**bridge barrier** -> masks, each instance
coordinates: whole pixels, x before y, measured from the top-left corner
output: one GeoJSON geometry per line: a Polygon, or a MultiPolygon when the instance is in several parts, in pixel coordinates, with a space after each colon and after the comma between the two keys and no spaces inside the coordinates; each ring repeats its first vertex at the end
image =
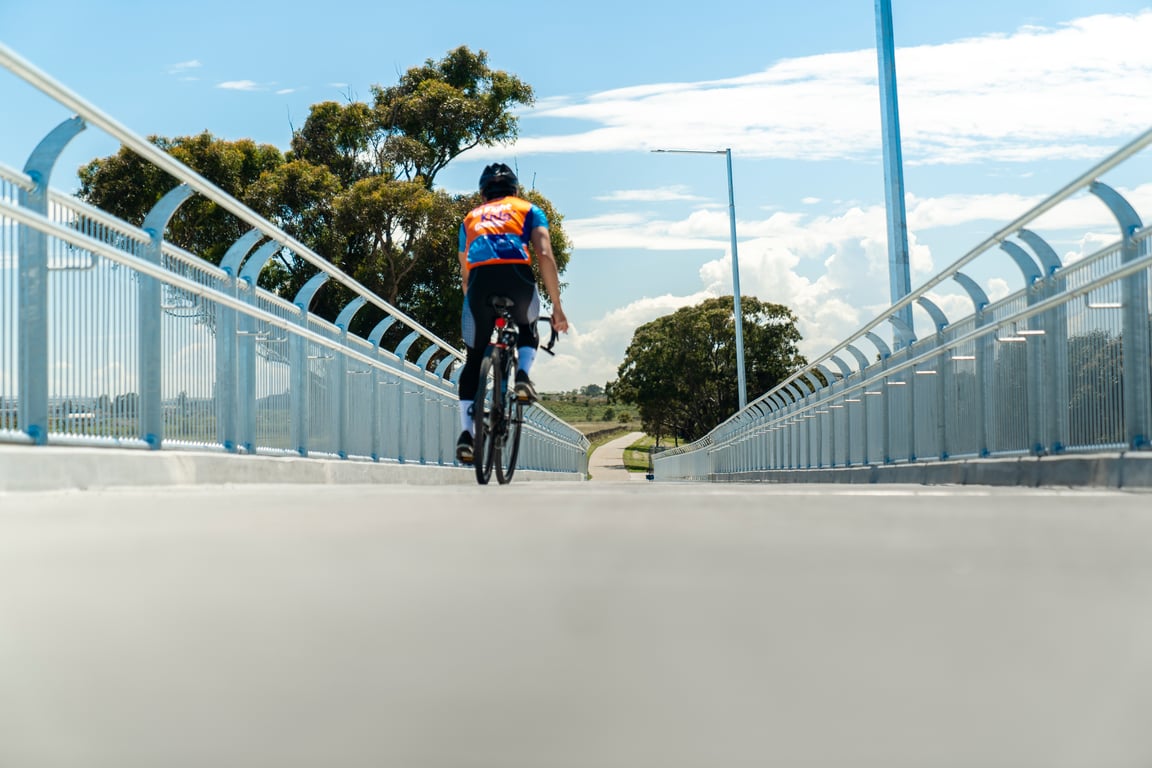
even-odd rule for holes
{"type": "MultiPolygon", "coordinates": [[[[454,445],[459,429],[457,383],[464,355],[251,209],[0,45],[0,65],[72,112],[33,149],[22,171],[0,165],[0,443],[186,450],[369,461],[454,467],[454,445]],[[178,181],[137,227],[51,187],[54,164],[69,142],[92,125],[178,181]],[[198,194],[235,216],[249,230],[230,246],[219,267],[164,240],[164,232],[179,207],[198,194]],[[259,274],[275,257],[288,254],[310,263],[318,272],[291,301],[258,287],[259,274]],[[332,323],[308,311],[317,293],[328,281],[342,285],[354,296],[332,323]],[[367,306],[383,317],[366,339],[349,332],[352,317],[367,306]],[[407,332],[393,350],[381,348],[384,338],[407,332]]],[[[587,474],[587,439],[541,406],[527,410],[519,463],[527,471],[587,474]]]]}
{"type": "Polygon", "coordinates": [[[1152,268],[1152,229],[1145,227],[1131,203],[1099,178],[1152,144],[1152,131],[1148,131],[994,234],[839,344],[771,389],[697,441],[654,456],[656,480],[875,482],[893,481],[1013,483],[1118,484],[1152,486],[1148,457],[1152,442],[1152,362],[1149,273],[1152,268]],[[1050,243],[1030,227],[1048,213],[1048,222],[1061,218],[1059,206],[1087,191],[1115,222],[1118,240],[1086,257],[1065,264],[1050,243]],[[1024,281],[1022,288],[995,302],[963,268],[985,254],[1006,255],[1024,281]],[[972,302],[972,313],[954,321],[946,316],[932,291],[946,281],[955,281],[972,302]],[[922,324],[931,330],[921,338],[899,316],[910,305],[923,311],[922,324]],[[990,469],[991,458],[1009,461],[990,469]],[[1114,468],[1130,459],[1127,473],[1114,468]]]}

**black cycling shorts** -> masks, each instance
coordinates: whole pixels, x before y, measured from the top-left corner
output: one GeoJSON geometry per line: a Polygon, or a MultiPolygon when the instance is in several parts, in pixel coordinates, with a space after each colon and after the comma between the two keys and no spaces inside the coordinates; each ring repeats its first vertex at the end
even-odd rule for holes
{"type": "Polygon", "coordinates": [[[462,334],[466,346],[483,350],[489,342],[494,325],[495,313],[489,301],[491,296],[504,296],[513,300],[514,304],[512,312],[520,333],[519,346],[539,347],[537,324],[540,312],[540,300],[531,266],[515,264],[497,264],[473,267],[469,273],[469,282],[462,315],[462,334]]]}

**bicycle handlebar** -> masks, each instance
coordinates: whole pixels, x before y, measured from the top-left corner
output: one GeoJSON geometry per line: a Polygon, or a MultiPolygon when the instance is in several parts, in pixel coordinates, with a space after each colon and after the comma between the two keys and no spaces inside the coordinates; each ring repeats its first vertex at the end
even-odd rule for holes
{"type": "Polygon", "coordinates": [[[551,320],[552,320],[551,316],[541,316],[538,321],[541,322],[546,321],[549,323],[550,331],[550,337],[548,343],[539,348],[550,355],[555,356],[555,352],[553,352],[553,348],[558,339],[559,335],[556,329],[552,324],[551,320]]]}

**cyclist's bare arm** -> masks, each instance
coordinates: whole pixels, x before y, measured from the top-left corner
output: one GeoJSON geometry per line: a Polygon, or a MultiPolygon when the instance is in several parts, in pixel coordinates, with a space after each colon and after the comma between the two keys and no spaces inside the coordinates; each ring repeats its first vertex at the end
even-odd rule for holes
{"type": "Polygon", "coordinates": [[[568,331],[568,322],[561,306],[558,267],[551,246],[550,234],[546,227],[537,227],[532,230],[531,239],[532,246],[540,271],[541,277],[547,290],[552,308],[552,325],[557,331],[564,332],[568,331]]]}

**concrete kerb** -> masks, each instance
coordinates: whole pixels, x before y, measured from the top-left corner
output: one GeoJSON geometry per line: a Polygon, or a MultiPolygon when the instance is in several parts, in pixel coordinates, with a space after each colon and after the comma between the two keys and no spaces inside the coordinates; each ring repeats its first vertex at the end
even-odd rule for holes
{"type": "Polygon", "coordinates": [[[1152,452],[1119,452],[1121,453],[971,459],[853,467],[750,471],[730,474],[714,474],[704,479],[716,482],[799,483],[954,485],[977,485],[1031,487],[1091,487],[1152,489],[1152,452]]]}
{"type": "MultiPolygon", "coordinates": [[[[476,483],[474,471],[469,467],[423,465],[408,463],[260,456],[242,456],[184,451],[150,451],[110,448],[89,448],[54,446],[0,446],[0,492],[75,490],[122,487],[197,485],[262,484],[362,484],[467,485],[476,483]]],[[[517,470],[516,481],[575,481],[584,479],[583,474],[517,470]]]]}

